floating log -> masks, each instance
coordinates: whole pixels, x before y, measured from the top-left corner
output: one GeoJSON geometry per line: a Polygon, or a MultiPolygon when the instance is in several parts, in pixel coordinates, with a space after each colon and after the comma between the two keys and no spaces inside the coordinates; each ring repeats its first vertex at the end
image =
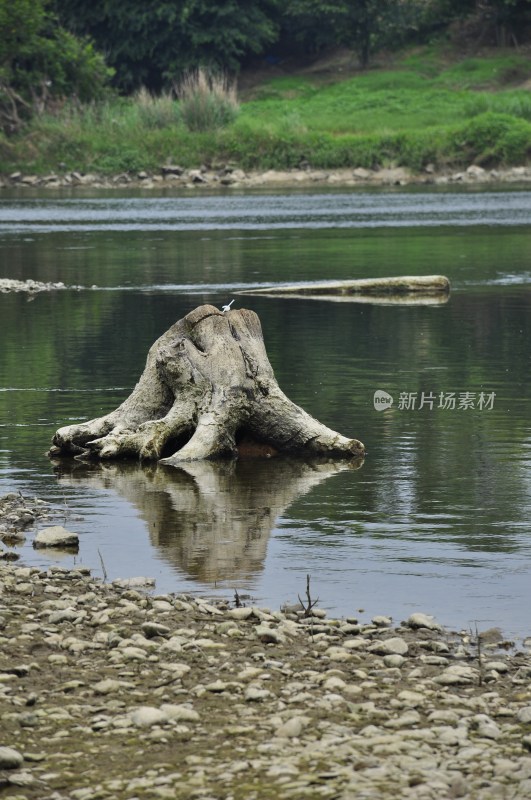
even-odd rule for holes
{"type": "Polygon", "coordinates": [[[373,297],[406,296],[411,295],[428,297],[432,296],[447,297],[450,290],[450,282],[445,276],[435,275],[427,276],[404,276],[385,278],[317,281],[313,282],[279,285],[242,290],[236,293],[277,297],[292,297],[296,298],[309,297],[354,299],[358,296],[363,297],[373,297]]]}
{"type": "Polygon", "coordinates": [[[351,458],[365,454],[364,445],[356,439],[349,439],[323,425],[289,400],[279,387],[268,359],[258,316],[252,311],[244,309],[222,312],[209,304],[197,308],[176,323],[153,344],[149,351],[144,371],[129,397],[111,413],[84,423],[59,428],[54,437],[49,457],[68,456],[102,459],[133,458],[156,460],[172,467],[184,462],[212,458],[237,456],[240,445],[250,455],[274,456],[280,452],[310,457],[351,458]]]}

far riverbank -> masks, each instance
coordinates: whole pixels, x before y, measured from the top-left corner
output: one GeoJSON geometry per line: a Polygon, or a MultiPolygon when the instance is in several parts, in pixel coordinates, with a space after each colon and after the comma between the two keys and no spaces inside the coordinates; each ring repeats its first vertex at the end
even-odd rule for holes
{"type": "Polygon", "coordinates": [[[110,176],[76,171],[39,175],[17,171],[0,177],[0,190],[57,189],[87,188],[96,189],[121,189],[126,188],[147,190],[174,189],[205,189],[214,190],[258,188],[301,189],[316,187],[352,188],[357,187],[429,186],[464,185],[469,186],[531,184],[531,166],[490,169],[472,165],[461,171],[440,172],[428,167],[422,172],[414,172],[402,167],[369,170],[364,168],[346,169],[309,169],[247,171],[227,165],[216,169],[205,166],[195,169],[185,169],[178,165],[169,164],[155,171],[124,172],[110,176]]]}

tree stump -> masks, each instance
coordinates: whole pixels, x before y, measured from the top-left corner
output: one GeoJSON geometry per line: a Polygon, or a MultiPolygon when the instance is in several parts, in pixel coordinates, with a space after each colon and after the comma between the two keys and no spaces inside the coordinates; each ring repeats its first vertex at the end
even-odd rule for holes
{"type": "Polygon", "coordinates": [[[259,318],[254,312],[246,309],[223,312],[210,305],[202,305],[171,326],[150,348],[143,373],[129,397],[111,413],[84,423],[60,428],[55,434],[49,455],[104,459],[135,458],[157,461],[175,467],[181,462],[235,456],[245,448],[270,456],[280,453],[333,458],[352,458],[365,454],[364,444],[355,439],[349,439],[326,427],[289,400],[278,386],[266,352],[259,318]]]}

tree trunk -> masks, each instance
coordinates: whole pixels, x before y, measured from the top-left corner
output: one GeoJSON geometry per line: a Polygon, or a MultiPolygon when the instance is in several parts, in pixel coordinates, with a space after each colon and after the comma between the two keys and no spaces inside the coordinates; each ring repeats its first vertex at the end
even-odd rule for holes
{"type": "Polygon", "coordinates": [[[85,423],[61,428],[56,432],[49,455],[53,457],[68,455],[103,459],[135,457],[145,460],[159,460],[164,464],[175,466],[182,462],[238,455],[239,448],[265,456],[288,453],[306,456],[349,458],[364,455],[364,445],[356,439],[348,439],[318,422],[288,399],[279,388],[267,357],[258,315],[246,309],[223,312],[208,304],[197,308],[175,324],[153,344],[149,351],[144,372],[129,397],[114,412],[85,423]]]}

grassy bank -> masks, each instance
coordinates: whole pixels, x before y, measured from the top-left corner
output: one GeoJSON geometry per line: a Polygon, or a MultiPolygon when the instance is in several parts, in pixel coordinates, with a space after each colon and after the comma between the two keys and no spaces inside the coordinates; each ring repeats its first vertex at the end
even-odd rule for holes
{"type": "Polygon", "coordinates": [[[402,55],[392,66],[378,66],[364,73],[304,71],[264,78],[247,91],[236,120],[222,129],[199,133],[186,130],[179,102],[168,95],[156,99],[142,93],[133,98],[111,100],[96,106],[66,107],[54,117],[40,117],[18,138],[0,138],[0,173],[22,170],[40,174],[63,169],[106,174],[154,169],[165,163],[177,163],[185,167],[229,162],[245,169],[283,169],[309,165],[316,168],[404,166],[418,171],[432,163],[436,168],[461,167],[474,163],[487,167],[525,164],[531,153],[531,97],[527,82],[531,80],[531,62],[526,55],[507,51],[484,57],[455,59],[436,49],[425,48],[402,55]]]}

